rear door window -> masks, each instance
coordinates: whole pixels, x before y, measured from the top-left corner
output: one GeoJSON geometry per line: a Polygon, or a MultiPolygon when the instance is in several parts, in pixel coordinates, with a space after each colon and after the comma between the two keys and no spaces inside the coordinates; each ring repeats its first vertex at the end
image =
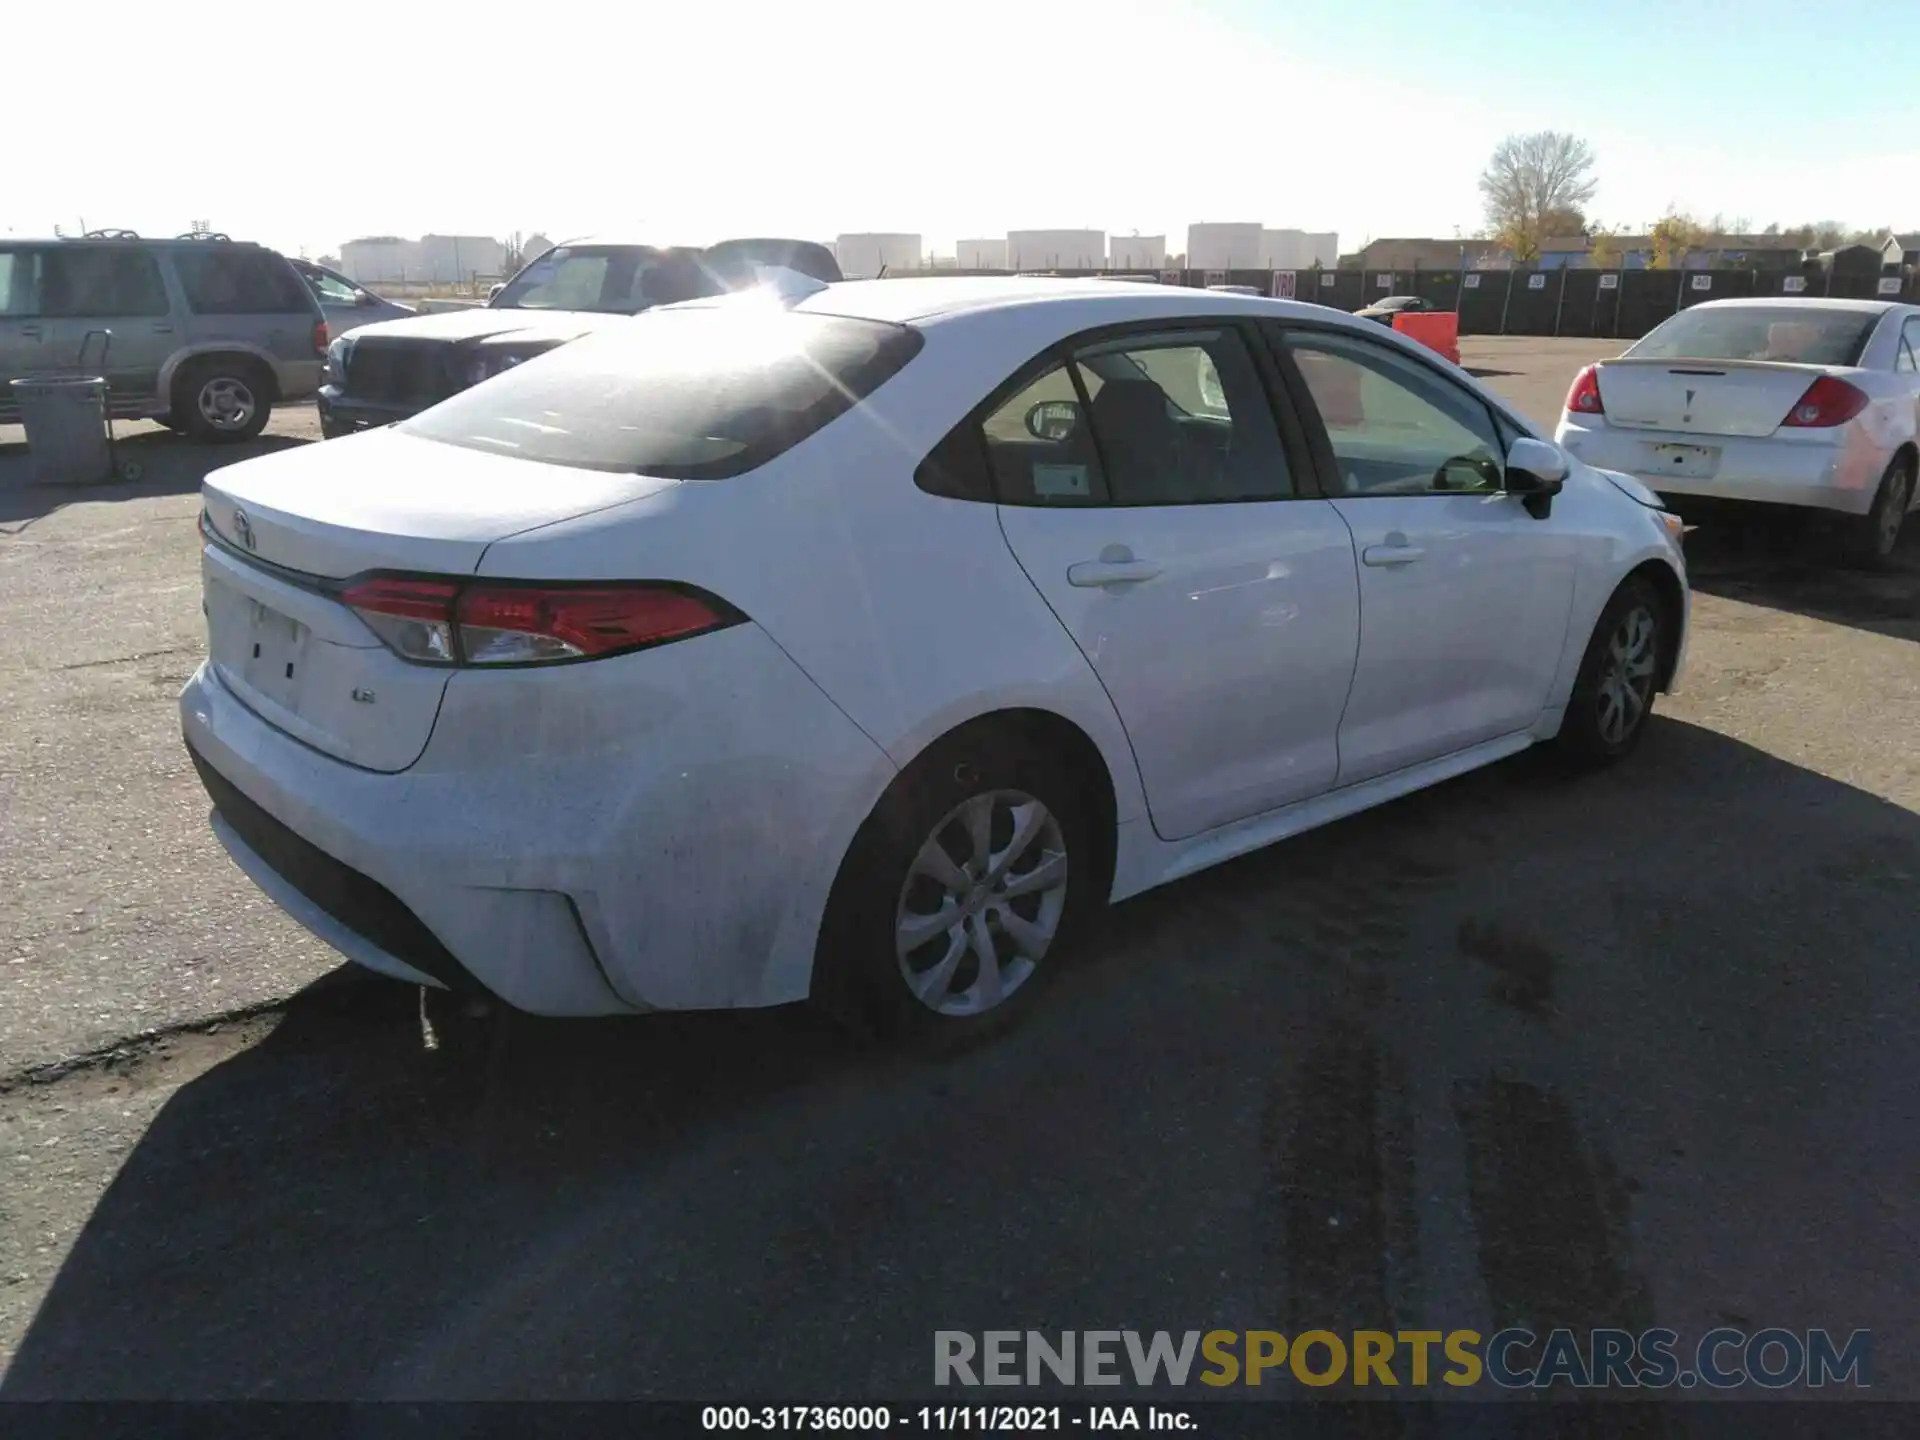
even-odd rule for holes
{"type": "Polygon", "coordinates": [[[40,315],[40,293],[39,280],[42,251],[23,249],[0,250],[0,318],[34,318],[40,315]]]}
{"type": "Polygon", "coordinates": [[[202,248],[181,247],[173,252],[175,270],[193,313],[208,315],[260,314],[310,314],[314,302],[305,284],[283,257],[268,251],[209,243],[202,248]]]}
{"type": "Polygon", "coordinates": [[[49,318],[97,318],[165,316],[170,306],[158,266],[152,253],[144,249],[100,246],[50,248],[42,253],[39,283],[39,313],[49,318]]]}
{"type": "Polygon", "coordinates": [[[1089,400],[1091,427],[1106,467],[1113,503],[1124,505],[1173,505],[1291,499],[1295,490],[1263,382],[1237,330],[1224,329],[1132,336],[1078,349],[1073,358],[1089,400]]]}
{"type": "Polygon", "coordinates": [[[507,371],[418,415],[397,428],[423,438],[504,455],[587,469],[694,480],[737,476],[768,462],[853,407],[913,358],[923,343],[918,330],[880,322],[783,310],[764,311],[716,306],[654,312],[597,333],[507,371]]]}

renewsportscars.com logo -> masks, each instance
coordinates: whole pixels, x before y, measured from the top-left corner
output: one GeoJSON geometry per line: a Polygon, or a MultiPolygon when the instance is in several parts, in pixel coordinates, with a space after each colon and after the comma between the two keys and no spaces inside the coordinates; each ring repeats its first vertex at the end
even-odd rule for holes
{"type": "Polygon", "coordinates": [[[1581,1332],[1560,1327],[1543,1335],[1511,1327],[1484,1338],[1473,1330],[1305,1331],[1290,1337],[1278,1331],[1143,1332],[1135,1330],[934,1332],[934,1380],[939,1386],[1162,1386],[1257,1387],[1265,1384],[1474,1387],[1487,1382],[1503,1388],[1692,1388],[1870,1386],[1870,1332],[1856,1329],[1839,1342],[1825,1329],[1711,1329],[1685,1348],[1677,1331],[1659,1328],[1639,1332],[1602,1328],[1581,1332]]]}

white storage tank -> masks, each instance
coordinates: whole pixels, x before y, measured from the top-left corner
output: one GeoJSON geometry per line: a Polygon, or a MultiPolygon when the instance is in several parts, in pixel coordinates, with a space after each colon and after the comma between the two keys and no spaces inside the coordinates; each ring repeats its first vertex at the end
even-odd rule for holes
{"type": "Polygon", "coordinates": [[[1109,265],[1116,270],[1160,270],[1165,268],[1167,252],[1166,235],[1143,236],[1111,236],[1108,245],[1109,265]]]}
{"type": "Polygon", "coordinates": [[[1269,268],[1265,265],[1264,227],[1258,222],[1204,222],[1191,225],[1187,233],[1187,268],[1199,270],[1220,270],[1269,268]]]}
{"type": "Polygon", "coordinates": [[[916,233],[892,232],[842,233],[834,242],[834,253],[842,273],[849,279],[878,277],[884,272],[888,274],[915,271],[923,267],[922,237],[916,233]]]}
{"type": "Polygon", "coordinates": [[[1335,233],[1307,232],[1297,229],[1264,229],[1262,235],[1262,260],[1259,268],[1283,270],[1301,270],[1313,268],[1317,263],[1321,268],[1334,269],[1338,260],[1338,239],[1335,233]]]}
{"type": "Polygon", "coordinates": [[[1102,269],[1108,263],[1105,231],[1079,229],[1011,230],[1007,236],[1008,266],[1015,271],[1069,269],[1102,269]]]}
{"type": "Polygon", "coordinates": [[[1008,242],[1004,237],[963,240],[956,243],[956,265],[962,269],[1003,270],[1007,268],[1008,254],[1008,242]]]}

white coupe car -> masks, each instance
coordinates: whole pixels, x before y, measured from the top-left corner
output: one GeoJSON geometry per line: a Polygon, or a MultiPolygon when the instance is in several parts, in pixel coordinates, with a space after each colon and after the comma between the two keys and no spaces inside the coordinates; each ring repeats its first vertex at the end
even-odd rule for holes
{"type": "Polygon", "coordinates": [[[1573,381],[1555,438],[1588,464],[1631,473],[1664,496],[1759,502],[1838,513],[1849,520],[1854,559],[1873,567],[1892,555],[1920,476],[1920,307],[1881,301],[1776,298],[1713,301],[1686,309],[1659,325],[1617,359],[1586,368],[1573,381]]]}
{"type": "Polygon", "coordinates": [[[225,467],[205,484],[203,571],[211,652],[182,695],[183,732],[231,856],[275,901],[348,956],[389,976],[555,1016],[816,1000],[867,1029],[921,1038],[978,1031],[1030,1002],[1076,924],[1097,907],[1547,741],[1587,764],[1625,755],[1681,663],[1689,607],[1678,524],[1641,485],[1570,461],[1464,373],[1378,326],[1311,305],[1163,287],[1011,278],[872,281],[696,303],[649,313],[510,371],[392,428],[225,467]]]}

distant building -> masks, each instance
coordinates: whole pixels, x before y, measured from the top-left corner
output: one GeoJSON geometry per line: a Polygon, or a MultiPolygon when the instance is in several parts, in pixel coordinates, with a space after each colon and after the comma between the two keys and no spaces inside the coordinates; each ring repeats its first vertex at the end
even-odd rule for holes
{"type": "Polygon", "coordinates": [[[1261,237],[1261,263],[1258,268],[1280,270],[1299,270],[1335,267],[1339,255],[1337,234],[1330,232],[1307,232],[1296,229],[1263,229],[1261,237]]]}
{"type": "Polygon", "coordinates": [[[521,246],[521,262],[523,266],[554,248],[554,243],[544,235],[537,232],[523,239],[521,246]]]}
{"type": "Polygon", "coordinates": [[[955,263],[961,269],[1003,270],[1007,268],[1008,254],[1007,240],[1003,237],[963,240],[957,241],[955,263]]]}
{"type": "Polygon", "coordinates": [[[1134,235],[1125,237],[1111,236],[1108,242],[1108,264],[1117,270],[1158,270],[1166,268],[1167,250],[1165,235],[1145,236],[1134,235]]]}
{"type": "Polygon", "coordinates": [[[885,272],[920,270],[923,263],[922,237],[916,233],[873,232],[843,234],[837,237],[833,247],[837,262],[843,274],[849,278],[874,278],[885,272]]]}
{"type": "Polygon", "coordinates": [[[346,241],[341,248],[341,271],[349,278],[362,284],[403,281],[415,277],[409,272],[417,269],[415,243],[397,236],[372,236],[346,241]]]}
{"type": "Polygon", "coordinates": [[[388,282],[466,283],[478,275],[499,275],[503,264],[504,246],[493,237],[428,235],[414,241],[395,236],[364,237],[346,242],[341,248],[340,271],[361,284],[388,282]]]}
{"type": "MultiPolygon", "coordinates": [[[[1747,267],[1772,271],[1797,270],[1802,263],[1803,252],[1796,246],[1783,243],[1777,236],[1720,234],[1703,236],[1688,247],[1677,268],[1692,269],[1747,267]]],[[[1549,238],[1541,243],[1540,268],[1595,268],[1592,256],[1594,237],[1576,236],[1549,238]]],[[[1614,257],[1607,268],[1652,269],[1657,252],[1652,234],[1605,236],[1604,244],[1614,257]]]]}
{"type": "Polygon", "coordinates": [[[1840,275],[1877,275],[1882,267],[1883,252],[1880,248],[1861,244],[1840,247],[1820,254],[1817,258],[1819,267],[1824,271],[1840,275]]]}
{"type": "Polygon", "coordinates": [[[1076,229],[1008,231],[1007,242],[1007,266],[1015,271],[1049,269],[1102,269],[1108,263],[1105,231],[1076,229]]]}
{"type": "Polygon", "coordinates": [[[1266,249],[1264,226],[1256,222],[1202,222],[1188,226],[1186,250],[1189,268],[1203,270],[1266,269],[1263,260],[1266,249]]]}
{"type": "Polygon", "coordinates": [[[428,234],[422,237],[417,246],[417,278],[430,282],[447,283],[465,283],[478,275],[499,276],[503,268],[505,251],[501,242],[490,237],[428,234]]]}
{"type": "Polygon", "coordinates": [[[1465,269],[1505,269],[1512,265],[1511,253],[1497,241],[1481,239],[1413,239],[1391,238],[1371,241],[1357,253],[1359,268],[1371,271],[1453,270],[1465,269]]]}
{"type": "Polygon", "coordinates": [[[1882,267],[1920,268],[1920,233],[1905,234],[1891,234],[1886,237],[1881,246],[1882,267]]]}

